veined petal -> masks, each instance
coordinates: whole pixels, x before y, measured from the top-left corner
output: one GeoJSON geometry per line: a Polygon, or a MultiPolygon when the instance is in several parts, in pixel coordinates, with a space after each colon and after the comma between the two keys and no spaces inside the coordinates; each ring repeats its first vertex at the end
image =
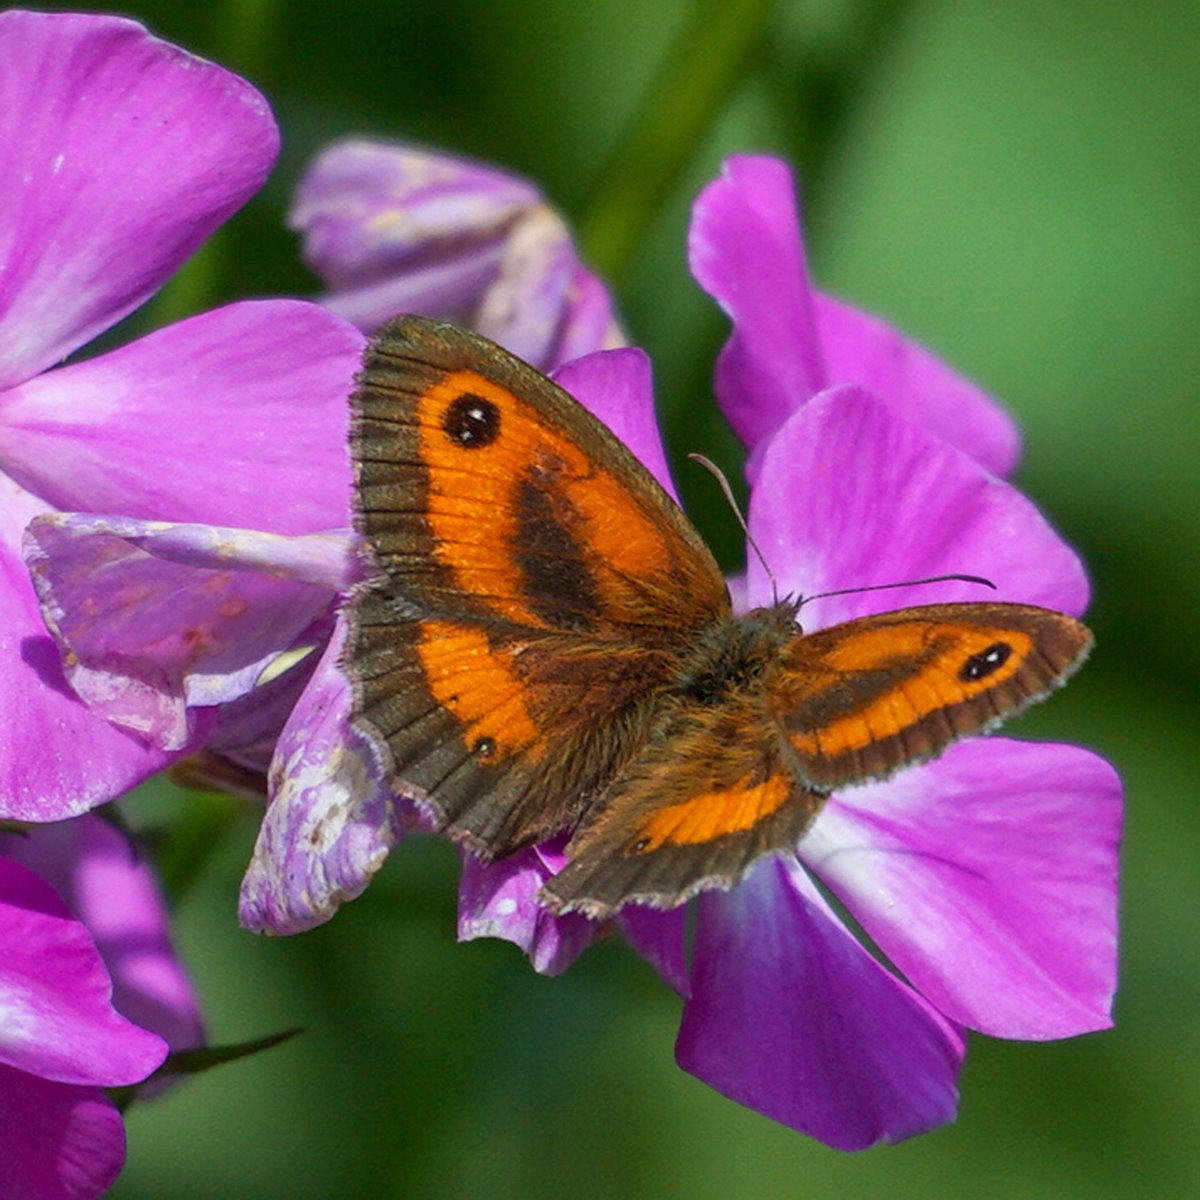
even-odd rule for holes
{"type": "Polygon", "coordinates": [[[954,1119],[957,1101],[956,1077],[963,1050],[962,1035],[918,995],[878,964],[846,931],[796,862],[764,862],[732,893],[707,892],[700,897],[691,996],[685,1007],[677,1047],[679,1065],[732,1099],[842,1150],[862,1149],[880,1141],[898,1141],[954,1119]]]}
{"type": "Polygon", "coordinates": [[[655,477],[663,488],[678,502],[656,420],[650,359],[638,348],[621,348],[593,353],[565,364],[552,373],[552,378],[609,428],[655,477]]]}
{"type": "Polygon", "coordinates": [[[952,370],[929,351],[877,317],[818,292],[814,293],[817,326],[830,381],[840,384],[858,384],[894,405],[904,416],[948,441],[997,475],[1006,475],[1016,466],[1021,440],[1014,421],[985,391],[952,370]]]}
{"type": "Polygon", "coordinates": [[[1079,747],[986,738],[955,746],[939,761],[908,770],[889,780],[844,791],[831,799],[800,846],[801,857],[827,882],[897,967],[938,1009],[957,1022],[998,1037],[1036,1039],[1057,1038],[1108,1027],[1116,982],[1117,858],[1121,819],[1121,787],[1115,772],[1103,759],[1079,747]]]}
{"type": "Polygon", "coordinates": [[[352,138],[330,146],[317,156],[298,187],[288,224],[303,235],[305,258],[330,285],[340,289],[360,286],[469,245],[496,240],[523,210],[541,201],[536,187],[518,178],[474,162],[397,143],[352,138]]]}
{"type": "Polygon", "coordinates": [[[471,855],[465,855],[459,890],[458,940],[463,942],[486,936],[511,941],[525,953],[536,971],[549,977],[563,973],[592,941],[598,926],[576,913],[557,918],[536,900],[537,893],[553,874],[535,848],[527,848],[496,862],[485,863],[471,855]]]}
{"type": "MultiPolygon", "coordinates": [[[[977,585],[954,582],[816,600],[801,611],[805,626],[821,627],[856,616],[924,603],[992,599],[1026,602],[1077,615],[1087,605],[1088,585],[1081,562],[1029,500],[960,451],[901,416],[892,407],[856,386],[829,389],[792,416],[766,446],[750,504],[749,528],[776,575],[780,592],[807,595],[828,590],[901,582],[950,572],[984,576],[997,584],[998,592],[985,592],[977,585]]],[[[773,589],[753,556],[748,563],[750,600],[768,603],[773,589]]]]}
{"type": "Polygon", "coordinates": [[[112,1005],[112,982],[85,926],[74,918],[50,885],[18,863],[0,859],[0,943],[5,947],[0,967],[0,1063],[61,1083],[113,1086],[140,1082],[164,1060],[168,1049],[162,1039],[124,1019],[112,1005]]]}
{"type": "Polygon", "coordinates": [[[197,997],[171,942],[168,917],[153,869],[126,837],[99,816],[87,814],[73,820],[32,827],[23,834],[0,836],[0,856],[24,864],[53,886],[73,914],[86,926],[113,981],[113,1007],[137,1025],[160,1035],[175,1051],[203,1044],[203,1030],[197,997]]]}
{"type": "Polygon", "coordinates": [[[718,360],[714,386],[722,409],[737,435],[751,448],[779,427],[795,409],[825,386],[829,379],[817,331],[812,292],[797,217],[797,204],[790,171],[781,161],[765,156],[736,156],[725,160],[721,176],[703,190],[694,205],[688,240],[689,263],[693,276],[730,317],[735,327],[718,360]]]}
{"type": "Polygon", "coordinates": [[[346,322],[311,303],[279,300],[239,303],[177,323],[107,355],[48,372],[0,396],[0,464],[19,482],[56,508],[251,528],[288,535],[349,526],[351,475],[346,448],[348,397],[361,361],[363,336],[346,322]]]}
{"type": "Polygon", "coordinates": [[[52,1082],[0,1064],[0,1109],[6,1116],[0,1124],[0,1195],[28,1200],[91,1200],[104,1194],[115,1180],[125,1160],[126,1144],[123,1122],[114,1104],[99,1089],[52,1082]]]}
{"type": "Polygon", "coordinates": [[[270,773],[271,799],[241,891],[239,917],[244,927],[260,932],[291,933],[314,927],[333,916],[340,904],[361,894],[405,830],[404,801],[392,800],[373,748],[350,726],[351,687],[339,664],[345,637],[345,620],[340,620],[318,667],[280,735],[270,773]]]}
{"type": "Polygon", "coordinates": [[[470,323],[472,327],[526,361],[538,366],[551,363],[577,260],[570,234],[563,220],[547,206],[539,205],[523,213],[511,228],[495,280],[486,289],[470,323]]]}
{"type": "Polygon", "coordinates": [[[149,35],[140,24],[115,17],[11,11],[0,14],[0,60],[8,64],[0,81],[0,144],[6,146],[0,181],[0,387],[21,382],[66,356],[144,301],[199,244],[261,187],[277,153],[279,136],[264,97],[239,77],[149,35]]]}
{"type": "Polygon", "coordinates": [[[30,524],[25,550],[47,625],[63,649],[65,674],[71,686],[96,714],[135,732],[167,750],[181,750],[194,735],[193,709],[224,703],[250,692],[279,653],[292,647],[334,599],[328,582],[347,561],[339,553],[350,545],[349,535],[288,538],[256,532],[52,513],[30,524]],[[324,583],[296,582],[306,571],[326,579],[324,583]],[[279,574],[265,572],[278,562],[279,574]]]}
{"type": "Polygon", "coordinates": [[[46,505],[0,476],[0,695],[7,697],[0,719],[0,816],[27,821],[53,821],[71,817],[124,792],[169,763],[173,756],[144,744],[132,734],[117,729],[95,715],[72,692],[64,676],[59,650],[46,630],[30,578],[20,554],[21,532],[32,518],[44,512],[46,505]]]}

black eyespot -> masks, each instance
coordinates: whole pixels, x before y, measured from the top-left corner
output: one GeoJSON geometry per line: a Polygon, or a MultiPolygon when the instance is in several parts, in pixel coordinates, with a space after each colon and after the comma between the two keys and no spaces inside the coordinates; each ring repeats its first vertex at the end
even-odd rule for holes
{"type": "Polygon", "coordinates": [[[492,738],[484,736],[476,740],[472,747],[472,752],[476,758],[487,759],[492,757],[496,751],[496,743],[492,738]]]}
{"type": "Polygon", "coordinates": [[[998,642],[989,646],[984,650],[968,658],[960,670],[959,677],[963,682],[973,682],[987,677],[1000,668],[1012,655],[1012,648],[1008,643],[998,642]]]}
{"type": "Polygon", "coordinates": [[[650,839],[644,836],[632,844],[630,848],[631,852],[637,854],[646,851],[650,845],[650,839]]]}
{"type": "Polygon", "coordinates": [[[497,439],[500,429],[500,411],[493,402],[473,393],[462,393],[450,404],[443,415],[442,426],[449,439],[457,445],[466,449],[476,449],[486,447],[497,439]]]}

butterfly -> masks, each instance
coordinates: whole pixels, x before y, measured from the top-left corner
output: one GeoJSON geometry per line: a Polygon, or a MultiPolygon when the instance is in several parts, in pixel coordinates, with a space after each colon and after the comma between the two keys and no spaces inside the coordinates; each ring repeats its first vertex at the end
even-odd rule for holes
{"type": "Polygon", "coordinates": [[[344,668],[353,685],[352,722],[380,749],[391,788],[422,803],[440,829],[485,859],[566,834],[566,864],[538,897],[551,910],[606,918],[630,902],[672,908],[704,888],[734,886],[759,857],[794,850],[831,792],[930,758],[961,737],[987,731],[1061,684],[1091,648],[1091,634],[1071,616],[1021,603],[948,603],[906,608],[803,633],[795,598],[736,615],[718,565],[690,521],[645,468],[605,426],[552,381],[490,341],[450,325],[408,315],[388,323],[369,344],[351,403],[356,525],[369,550],[373,573],[351,596],[344,668]]]}

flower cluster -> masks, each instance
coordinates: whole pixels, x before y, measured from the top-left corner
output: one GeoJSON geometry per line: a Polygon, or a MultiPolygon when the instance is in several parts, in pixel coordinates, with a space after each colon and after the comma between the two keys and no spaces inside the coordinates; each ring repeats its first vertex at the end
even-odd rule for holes
{"type": "MultiPolygon", "coordinates": [[[[0,15],[0,52],[31,69],[7,89],[0,199],[7,209],[0,322],[0,547],[10,584],[0,605],[0,667],[14,704],[1,723],[0,818],[72,823],[0,842],[0,976],[0,1089],[21,1073],[23,1117],[5,1133],[9,1172],[57,1171],[61,1195],[97,1195],[121,1166],[121,1119],[97,1089],[143,1079],[172,1047],[200,1040],[195,1003],[173,957],[148,869],[115,853],[121,835],[86,812],[185,754],[260,782],[269,802],[239,905],[246,927],[287,934],[315,926],[364,889],[398,839],[423,825],[420,811],[385,785],[373,749],[352,725],[340,603],[364,570],[350,519],[345,405],[367,331],[401,309],[467,322],[542,367],[619,436],[672,494],[644,353],[622,345],[606,288],[580,261],[564,224],[529,184],[483,166],[386,143],[347,142],[324,152],[301,185],[292,219],[330,292],[322,306],[293,301],[245,302],[193,318],[92,359],[51,367],[139,304],[262,183],[278,145],[269,110],[246,83],[115,18],[0,15]],[[122,951],[127,932],[142,922],[141,961],[122,951]]],[[[1115,878],[1121,791],[1111,767],[1080,747],[989,738],[959,744],[937,761],[832,796],[794,854],[761,862],[735,890],[699,896],[689,949],[683,911],[623,910],[615,924],[684,999],[679,1064],[730,1097],[845,1150],[913,1135],[953,1118],[966,1029],[1012,1038],[1056,1038],[1107,1026],[1115,978],[1115,878]],[[857,941],[834,904],[853,916],[891,966],[857,941]]],[[[1001,597],[1080,614],[1088,592],[1082,564],[1026,498],[1002,480],[1018,454],[1014,425],[984,392],[882,321],[816,291],[808,277],[790,174],[776,159],[734,157],[695,202],[689,241],[691,272],[734,323],[714,375],[718,404],[748,449],[749,529],[785,593],[804,595],[969,569],[997,580],[1001,597]]],[[[509,938],[547,975],[563,971],[601,930],[582,916],[553,917],[535,896],[562,863],[560,848],[542,845],[491,865],[464,858],[458,935],[509,938]]],[[[888,607],[874,592],[814,600],[803,615],[816,628],[888,607]]],[[[753,557],[734,591],[744,609],[770,603],[773,586],[753,557]]],[[[917,592],[912,603],[971,598],[962,583],[917,592]]]]}

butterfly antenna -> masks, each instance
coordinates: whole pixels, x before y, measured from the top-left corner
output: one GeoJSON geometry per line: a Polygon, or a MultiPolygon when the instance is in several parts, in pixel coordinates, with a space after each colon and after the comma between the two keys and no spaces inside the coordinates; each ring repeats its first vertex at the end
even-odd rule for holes
{"type": "Polygon", "coordinates": [[[818,599],[836,596],[861,593],[934,583],[956,581],[977,584],[996,590],[996,585],[987,578],[964,574],[947,574],[927,578],[884,584],[834,590],[803,597],[800,602],[800,606],[818,599]]]}
{"type": "Polygon", "coordinates": [[[732,489],[724,472],[712,461],[700,453],[689,453],[688,457],[706,469],[717,481],[731,510],[734,514],[745,536],[747,542],[759,560],[772,585],[773,601],[778,604],[778,589],[776,579],[760,549],[750,533],[746,520],[733,494],[732,489]]]}

